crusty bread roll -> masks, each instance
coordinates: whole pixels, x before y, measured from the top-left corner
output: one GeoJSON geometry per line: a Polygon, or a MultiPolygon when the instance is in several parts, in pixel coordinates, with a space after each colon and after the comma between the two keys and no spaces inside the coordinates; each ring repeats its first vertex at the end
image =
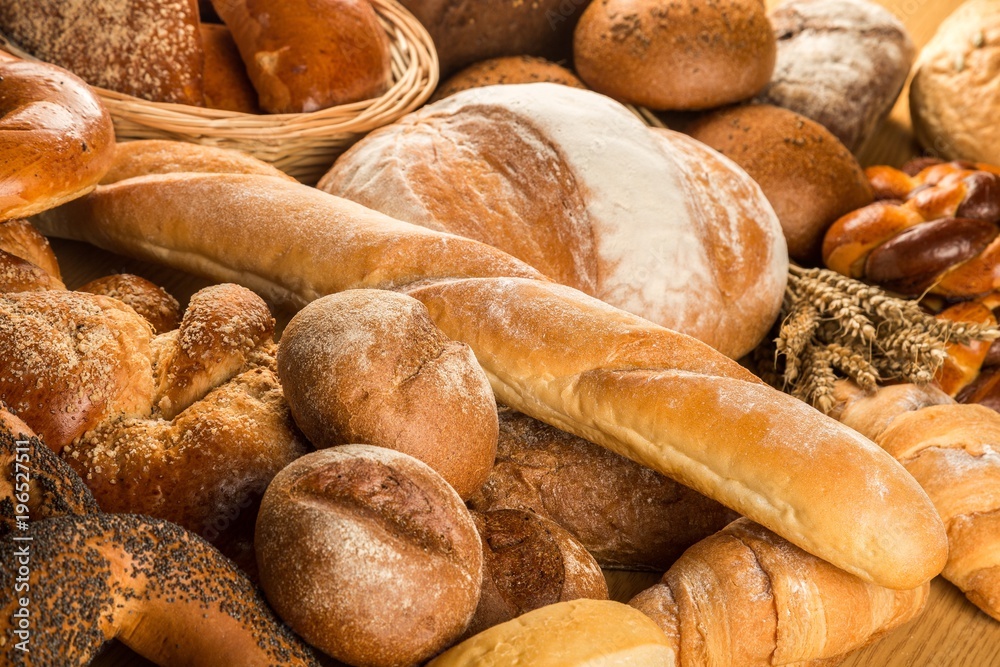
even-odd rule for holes
{"type": "Polygon", "coordinates": [[[248,113],[260,113],[257,95],[231,33],[227,27],[217,24],[201,23],[199,27],[202,40],[204,56],[204,105],[209,108],[248,113]]]}
{"type": "Polygon", "coordinates": [[[434,322],[451,338],[470,344],[501,402],[660,471],[774,530],[799,546],[867,580],[902,589],[915,587],[938,573],[946,560],[946,536],[935,509],[911,476],[875,444],[792,397],[770,388],[736,363],[700,342],[615,308],[571,288],[555,284],[515,258],[485,244],[407,224],[310,187],[264,176],[186,173],[138,177],[115,184],[35,218],[42,232],[94,242],[109,249],[219,279],[238,279],[275,301],[300,307],[322,295],[361,287],[404,291],[424,302],[434,322]],[[213,225],[205,226],[206,206],[210,207],[213,225]]]}
{"type": "Polygon", "coordinates": [[[100,182],[108,184],[136,176],[157,173],[187,172],[210,173],[252,173],[279,178],[290,181],[294,179],[276,168],[243,152],[236,150],[177,141],[159,140],[140,140],[116,144],[110,165],[100,182]]]}
{"type": "Polygon", "coordinates": [[[630,665],[646,667],[675,667],[679,659],[662,631],[645,615],[618,602],[580,599],[546,606],[489,629],[450,649],[429,663],[426,667],[519,667],[526,664],[535,667],[616,667],[630,665]]]}
{"type": "Polygon", "coordinates": [[[531,2],[485,2],[474,0],[400,0],[402,4],[426,27],[434,42],[440,62],[441,73],[446,76],[460,68],[478,61],[502,56],[533,55],[559,60],[570,56],[572,31],[583,9],[590,0],[535,0],[531,2]]]}
{"type": "Polygon", "coordinates": [[[496,405],[489,382],[468,345],[448,339],[431,321],[424,306],[412,297],[382,290],[352,290],[313,301],[290,321],[283,334],[278,350],[278,370],[292,414],[300,428],[318,448],[359,442],[386,447],[412,455],[438,472],[465,499],[482,486],[495,459],[498,427],[496,405]]]}
{"type": "Polygon", "coordinates": [[[485,484],[469,501],[470,508],[482,511],[509,508],[529,510],[547,518],[569,531],[595,558],[601,567],[663,571],[689,546],[721,529],[739,516],[720,504],[648,468],[599,446],[503,406],[499,413],[500,434],[496,462],[485,484]]]}
{"type": "Polygon", "coordinates": [[[450,644],[462,633],[475,611],[481,588],[483,555],[480,540],[470,515],[453,489],[429,467],[410,456],[384,448],[362,445],[346,445],[309,454],[282,470],[267,488],[258,517],[255,543],[262,587],[274,610],[307,642],[349,664],[373,667],[411,665],[426,660],[450,644]]]}
{"type": "Polygon", "coordinates": [[[787,242],[790,257],[800,263],[819,264],[824,233],[829,226],[844,214],[871,203],[872,192],[864,173],[854,156],[824,126],[791,111],[770,105],[748,105],[713,112],[697,120],[685,130],[689,135],[724,154],[745,170],[760,186],[777,214],[787,242]]]}
{"type": "Polygon", "coordinates": [[[18,46],[41,60],[69,69],[90,84],[152,101],[178,103],[199,106],[203,105],[203,57],[199,25],[197,0],[33,0],[29,2],[0,2],[0,30],[18,46]]]}
{"type": "Polygon", "coordinates": [[[914,46],[903,24],[887,8],[868,0],[788,0],[768,14],[778,41],[778,55],[772,79],[758,97],[759,101],[790,109],[825,126],[852,152],[857,152],[885,115],[890,111],[906,80],[914,55],[914,46]]]}
{"type": "Polygon", "coordinates": [[[128,305],[151,324],[155,333],[159,334],[177,328],[180,321],[180,307],[178,301],[164,289],[141,277],[131,274],[116,274],[96,279],[80,287],[77,291],[102,295],[117,299],[128,305]]]}
{"type": "Polygon", "coordinates": [[[440,84],[431,99],[432,103],[463,90],[491,85],[547,82],[560,84],[583,89],[584,85],[572,72],[557,64],[544,59],[530,56],[509,56],[480,61],[461,70],[440,84]]]}
{"type": "Polygon", "coordinates": [[[554,523],[529,511],[502,509],[483,513],[471,512],[482,541],[484,558],[482,593],[474,616],[465,633],[469,636],[538,608],[558,602],[582,598],[608,599],[607,583],[597,562],[569,533],[554,523]]]}
{"type": "Polygon", "coordinates": [[[950,159],[963,159],[1000,164],[1000,126],[997,122],[997,110],[1000,106],[1000,11],[995,0],[967,0],[940,25],[934,36],[920,52],[910,89],[910,110],[915,134],[919,142],[931,153],[950,159]]]}
{"type": "Polygon", "coordinates": [[[212,0],[216,11],[231,31],[258,95],[261,108],[270,113],[302,113],[378,97],[391,86],[391,55],[388,39],[371,4],[366,0],[212,0]]]}
{"type": "Polygon", "coordinates": [[[775,38],[765,12],[764,3],[758,0],[601,0],[590,4],[582,16],[574,34],[574,62],[580,77],[593,89],[622,101],[662,110],[689,110],[715,107],[753,97],[768,84],[775,62],[775,38]]]}
{"type": "Polygon", "coordinates": [[[595,93],[553,84],[491,86],[465,91],[420,110],[367,136],[341,157],[317,187],[405,221],[483,241],[522,259],[553,279],[593,295],[613,305],[699,339],[735,359],[758,344],[776,318],[786,283],[787,253],[777,218],[756,184],[727,159],[680,134],[649,129],[623,106],[595,93]]]}
{"type": "Polygon", "coordinates": [[[61,286],[61,272],[55,255],[51,248],[49,241],[28,222],[21,219],[0,221],[0,248],[5,252],[29,262],[57,280],[61,286]]]}

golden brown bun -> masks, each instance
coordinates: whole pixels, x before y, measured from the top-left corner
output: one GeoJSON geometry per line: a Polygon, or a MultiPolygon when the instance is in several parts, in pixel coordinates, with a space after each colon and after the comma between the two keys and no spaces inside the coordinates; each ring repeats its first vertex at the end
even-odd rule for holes
{"type": "Polygon", "coordinates": [[[0,222],[0,248],[4,251],[29,262],[61,282],[61,274],[57,259],[47,239],[41,234],[27,220],[8,220],[0,222]]]}
{"type": "Polygon", "coordinates": [[[149,100],[201,106],[203,55],[199,31],[197,0],[131,0],[127,2],[103,0],[34,0],[30,2],[6,2],[0,5],[0,30],[21,48],[40,59],[68,69],[92,85],[149,100]]]}
{"type": "Polygon", "coordinates": [[[384,448],[365,445],[346,445],[309,454],[282,470],[267,488],[257,520],[256,548],[262,588],[278,614],[309,643],[346,663],[376,667],[416,664],[434,655],[460,636],[476,609],[482,578],[482,550],[473,520],[455,491],[429,467],[410,456],[384,448]]]}
{"type": "Polygon", "coordinates": [[[587,0],[577,0],[571,3],[564,0],[538,0],[531,2],[483,2],[479,0],[400,0],[402,4],[426,27],[434,42],[439,57],[442,75],[446,76],[459,69],[475,62],[503,56],[532,55],[562,61],[570,56],[572,32],[587,0]]]}
{"type": "Polygon", "coordinates": [[[871,0],[784,0],[768,15],[779,43],[774,74],[766,89],[758,96],[758,100],[792,110],[826,127],[850,150],[856,153],[892,108],[906,80],[915,52],[914,46],[902,22],[882,4],[871,0]]]}
{"type": "Polygon", "coordinates": [[[295,421],[318,449],[355,442],[387,447],[417,457],[441,475],[465,499],[481,487],[495,460],[497,436],[496,404],[487,378],[467,345],[450,340],[433,325],[424,306],[410,296],[379,290],[353,290],[316,300],[293,317],[282,336],[278,354],[278,372],[295,421]]]}
{"type": "Polygon", "coordinates": [[[757,185],[740,169],[700,143],[668,130],[652,131],[623,106],[594,92],[547,83],[487,87],[464,91],[411,114],[365,137],[339,159],[317,187],[408,222],[486,242],[530,264],[547,276],[663,326],[696,337],[735,359],[758,344],[776,319],[787,281],[787,253],[779,222],[757,185]]]}
{"type": "Polygon", "coordinates": [[[152,336],[151,326],[122,302],[106,297],[73,292],[52,291],[0,295],[0,364],[6,371],[0,375],[0,399],[8,405],[57,453],[82,434],[107,420],[145,416],[148,412],[153,392],[150,343],[152,336]]]}
{"type": "Polygon", "coordinates": [[[739,165],[758,183],[774,209],[783,229],[790,257],[798,262],[819,263],[824,232],[831,224],[845,214],[872,202],[872,192],[863,170],[851,153],[824,127],[791,111],[768,105],[748,105],[713,112],[695,121],[686,131],[694,138],[721,152],[739,165]]]}
{"type": "MultiPolygon", "coordinates": [[[[110,116],[97,97],[79,78],[59,68],[44,64],[20,61],[0,62],[0,156],[4,186],[0,196],[0,220],[29,216],[84,194],[93,188],[108,169],[112,159],[114,144],[114,132],[110,116]]],[[[3,3],[0,13],[19,4],[3,3]]]]}
{"type": "MultiPolygon", "coordinates": [[[[27,654],[17,649],[15,634],[8,629],[7,641],[0,648],[0,662],[13,666],[88,665],[108,640],[116,638],[140,655],[160,665],[273,667],[319,667],[309,648],[280,622],[251,584],[222,554],[194,535],[166,521],[128,514],[98,514],[86,516],[67,516],[30,522],[27,532],[0,539],[0,557],[6,563],[14,563],[25,542],[13,541],[20,537],[30,538],[30,601],[45,612],[32,614],[27,654]]],[[[5,595],[0,604],[0,613],[9,620],[18,608],[18,595],[5,595]]],[[[14,592],[17,567],[0,567],[0,585],[14,592]]]]}
{"type": "Polygon", "coordinates": [[[510,56],[481,61],[467,67],[453,75],[438,86],[430,101],[432,103],[466,89],[492,85],[549,82],[584,89],[584,84],[569,70],[557,64],[544,59],[530,56],[510,56]]]}
{"type": "Polygon", "coordinates": [[[675,667],[679,658],[663,633],[651,620],[637,611],[617,602],[580,599],[549,605],[487,630],[450,649],[429,663],[426,667],[519,667],[526,664],[535,667],[566,667],[570,665],[584,665],[588,667],[617,667],[621,665],[641,665],[645,667],[675,667]]]}
{"type": "Polygon", "coordinates": [[[77,291],[102,295],[117,299],[128,305],[151,324],[155,333],[159,334],[177,328],[180,320],[180,307],[178,301],[163,288],[139,276],[131,274],[116,274],[96,279],[80,287],[77,291]]]}
{"type": "Polygon", "coordinates": [[[529,510],[550,519],[570,532],[595,558],[602,567],[664,571],[689,546],[724,527],[738,516],[720,504],[646,467],[587,441],[504,407],[499,414],[500,431],[497,460],[483,488],[468,501],[472,509],[484,511],[506,508],[529,510]]]}
{"type": "Polygon", "coordinates": [[[101,180],[101,184],[108,184],[140,175],[159,173],[189,172],[196,173],[251,173],[279,178],[290,181],[294,179],[276,168],[241,151],[185,142],[161,140],[141,140],[117,144],[114,151],[114,157],[107,172],[101,180]]]}
{"type": "Polygon", "coordinates": [[[582,598],[607,600],[608,594],[607,583],[597,562],[569,533],[554,523],[529,511],[502,509],[483,513],[471,512],[482,541],[484,558],[482,594],[475,614],[465,633],[467,637],[541,607],[558,602],[582,598]]]}
{"type": "Polygon", "coordinates": [[[932,39],[920,52],[910,90],[910,107],[915,136],[930,153],[950,159],[963,159],[1000,164],[1000,128],[996,116],[1000,103],[1000,12],[994,0],[967,0],[942,23],[932,39]]]}
{"type": "Polygon", "coordinates": [[[76,473],[35,435],[25,423],[0,406],[0,471],[0,532],[0,537],[19,529],[18,521],[33,522],[56,516],[98,513],[99,509],[95,499],[76,473]]]}
{"type": "Polygon", "coordinates": [[[115,184],[36,218],[42,232],[91,241],[111,250],[220,279],[240,280],[277,302],[301,306],[323,295],[356,288],[403,289],[426,305],[433,321],[451,338],[470,344],[501,402],[657,470],[775,530],[804,549],[866,579],[902,589],[915,587],[937,574],[947,559],[946,534],[933,505],[910,475],[874,443],[792,397],[772,389],[737,364],[703,344],[544,278],[525,264],[485,244],[407,224],[310,187],[263,176],[216,174],[176,174],[139,177],[115,184]],[[214,224],[204,225],[207,205],[214,224]]]}
{"type": "Polygon", "coordinates": [[[391,57],[388,39],[372,6],[365,0],[280,0],[276,1],[236,0],[212,0],[216,10],[231,31],[251,80],[258,93],[261,108],[270,113],[302,113],[378,97],[391,85],[391,57]]]}
{"type": "Polygon", "coordinates": [[[752,97],[767,85],[774,67],[776,51],[775,39],[762,2],[756,0],[596,0],[585,10],[574,33],[574,62],[579,76],[591,88],[621,101],[664,110],[689,110],[716,107],[752,97]]]}
{"type": "Polygon", "coordinates": [[[912,590],[896,591],[868,583],[802,551],[769,531],[743,518],[693,546],[673,565],[658,584],[638,594],[629,604],[652,618],[666,634],[684,665],[738,665],[742,667],[800,664],[833,659],[869,643],[920,614],[927,599],[930,586],[926,583],[912,590]]]}
{"type": "Polygon", "coordinates": [[[201,23],[200,29],[205,58],[204,67],[204,103],[206,107],[252,114],[260,113],[257,95],[231,33],[224,25],[201,23]]]}

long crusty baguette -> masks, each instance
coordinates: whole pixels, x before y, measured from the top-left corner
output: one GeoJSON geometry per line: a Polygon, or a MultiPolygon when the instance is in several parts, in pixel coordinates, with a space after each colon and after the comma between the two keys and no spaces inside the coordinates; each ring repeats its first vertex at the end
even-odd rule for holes
{"type": "Polygon", "coordinates": [[[651,617],[666,634],[676,654],[678,667],[704,667],[726,665],[745,667],[784,665],[803,667],[833,666],[841,662],[840,656],[868,644],[922,612],[930,589],[928,583],[909,590],[897,591],[866,582],[802,551],[761,526],[742,518],[688,549],[655,585],[634,597],[629,604],[651,617]]]}
{"type": "Polygon", "coordinates": [[[218,279],[242,283],[271,299],[299,306],[324,294],[360,287],[404,290],[423,302],[446,335],[471,345],[501,402],[669,475],[779,533],[802,548],[868,580],[901,589],[916,587],[941,571],[946,557],[945,533],[934,508],[922,490],[900,466],[874,444],[795,399],[771,389],[734,362],[697,341],[614,308],[573,289],[553,284],[519,261],[487,245],[406,224],[312,188],[266,176],[186,173],[137,177],[100,188],[92,195],[37,219],[42,230],[218,279]]]}
{"type": "Polygon", "coordinates": [[[843,402],[840,412],[840,420],[874,440],[902,463],[928,493],[946,526],[949,542],[949,557],[942,575],[962,590],[973,603],[995,619],[1000,620],[1000,414],[983,406],[958,404],[942,392],[909,384],[889,386],[870,396],[846,381],[838,387],[837,395],[843,402]]]}

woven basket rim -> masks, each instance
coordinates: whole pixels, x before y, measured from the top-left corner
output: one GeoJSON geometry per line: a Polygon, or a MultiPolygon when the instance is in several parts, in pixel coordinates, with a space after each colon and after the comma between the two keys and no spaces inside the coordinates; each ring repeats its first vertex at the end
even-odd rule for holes
{"type": "MultiPolygon", "coordinates": [[[[272,141],[298,137],[324,138],[347,133],[364,133],[389,123],[420,106],[431,96],[439,81],[439,61],[433,42],[424,26],[395,0],[370,0],[389,39],[392,58],[393,83],[387,91],[379,97],[305,113],[277,114],[252,114],[173,103],[155,102],[90,85],[117,119],[132,120],[160,131],[201,137],[210,141],[214,138],[251,140],[268,139],[272,141]]],[[[20,49],[0,32],[0,49],[24,60],[40,61],[20,49]]]]}

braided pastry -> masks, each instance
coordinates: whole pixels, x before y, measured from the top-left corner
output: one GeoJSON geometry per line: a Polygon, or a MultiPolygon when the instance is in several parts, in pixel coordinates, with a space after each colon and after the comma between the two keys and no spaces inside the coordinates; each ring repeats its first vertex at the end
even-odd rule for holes
{"type": "MultiPolygon", "coordinates": [[[[17,537],[31,538],[29,542],[0,537],[0,590],[15,591],[19,555],[30,543],[28,580],[30,631],[26,641],[12,626],[0,638],[0,663],[19,666],[88,665],[107,640],[117,638],[137,653],[161,665],[268,667],[319,667],[310,650],[277,619],[249,581],[225,557],[201,539],[166,521],[133,515],[98,514],[86,516],[66,516],[35,522],[17,537]]],[[[0,600],[0,618],[9,619],[21,608],[18,594],[0,600]]]]}
{"type": "Polygon", "coordinates": [[[38,218],[43,231],[96,243],[113,250],[221,279],[240,281],[277,301],[301,306],[322,295],[354,288],[398,289],[425,303],[433,321],[451,338],[470,344],[501,402],[653,468],[766,525],[808,551],[866,579],[904,590],[922,584],[939,571],[946,558],[946,541],[940,521],[923,491],[896,462],[871,442],[789,396],[772,389],[732,361],[703,344],[541,277],[536,271],[499,250],[468,239],[410,225],[318,190],[265,176],[185,173],[136,177],[98,188],[96,193],[38,218]]]}
{"type": "Polygon", "coordinates": [[[884,166],[872,167],[865,172],[879,201],[841,217],[827,231],[823,246],[823,259],[828,267],[850,277],[865,280],[907,296],[919,296],[929,291],[950,298],[965,299],[1000,288],[1000,167],[977,163],[959,162],[943,163],[927,160],[920,160],[899,170],[884,166]]]}
{"type": "Polygon", "coordinates": [[[141,512],[174,521],[219,543],[235,542],[226,551],[248,567],[254,566],[248,542],[257,504],[268,482],[282,468],[307,450],[293,424],[276,376],[273,321],[266,305],[256,295],[235,285],[219,285],[195,293],[179,329],[154,337],[148,324],[122,302],[103,296],[61,291],[0,295],[0,361],[7,371],[0,379],[0,399],[9,403],[85,480],[105,512],[141,512]]]}

